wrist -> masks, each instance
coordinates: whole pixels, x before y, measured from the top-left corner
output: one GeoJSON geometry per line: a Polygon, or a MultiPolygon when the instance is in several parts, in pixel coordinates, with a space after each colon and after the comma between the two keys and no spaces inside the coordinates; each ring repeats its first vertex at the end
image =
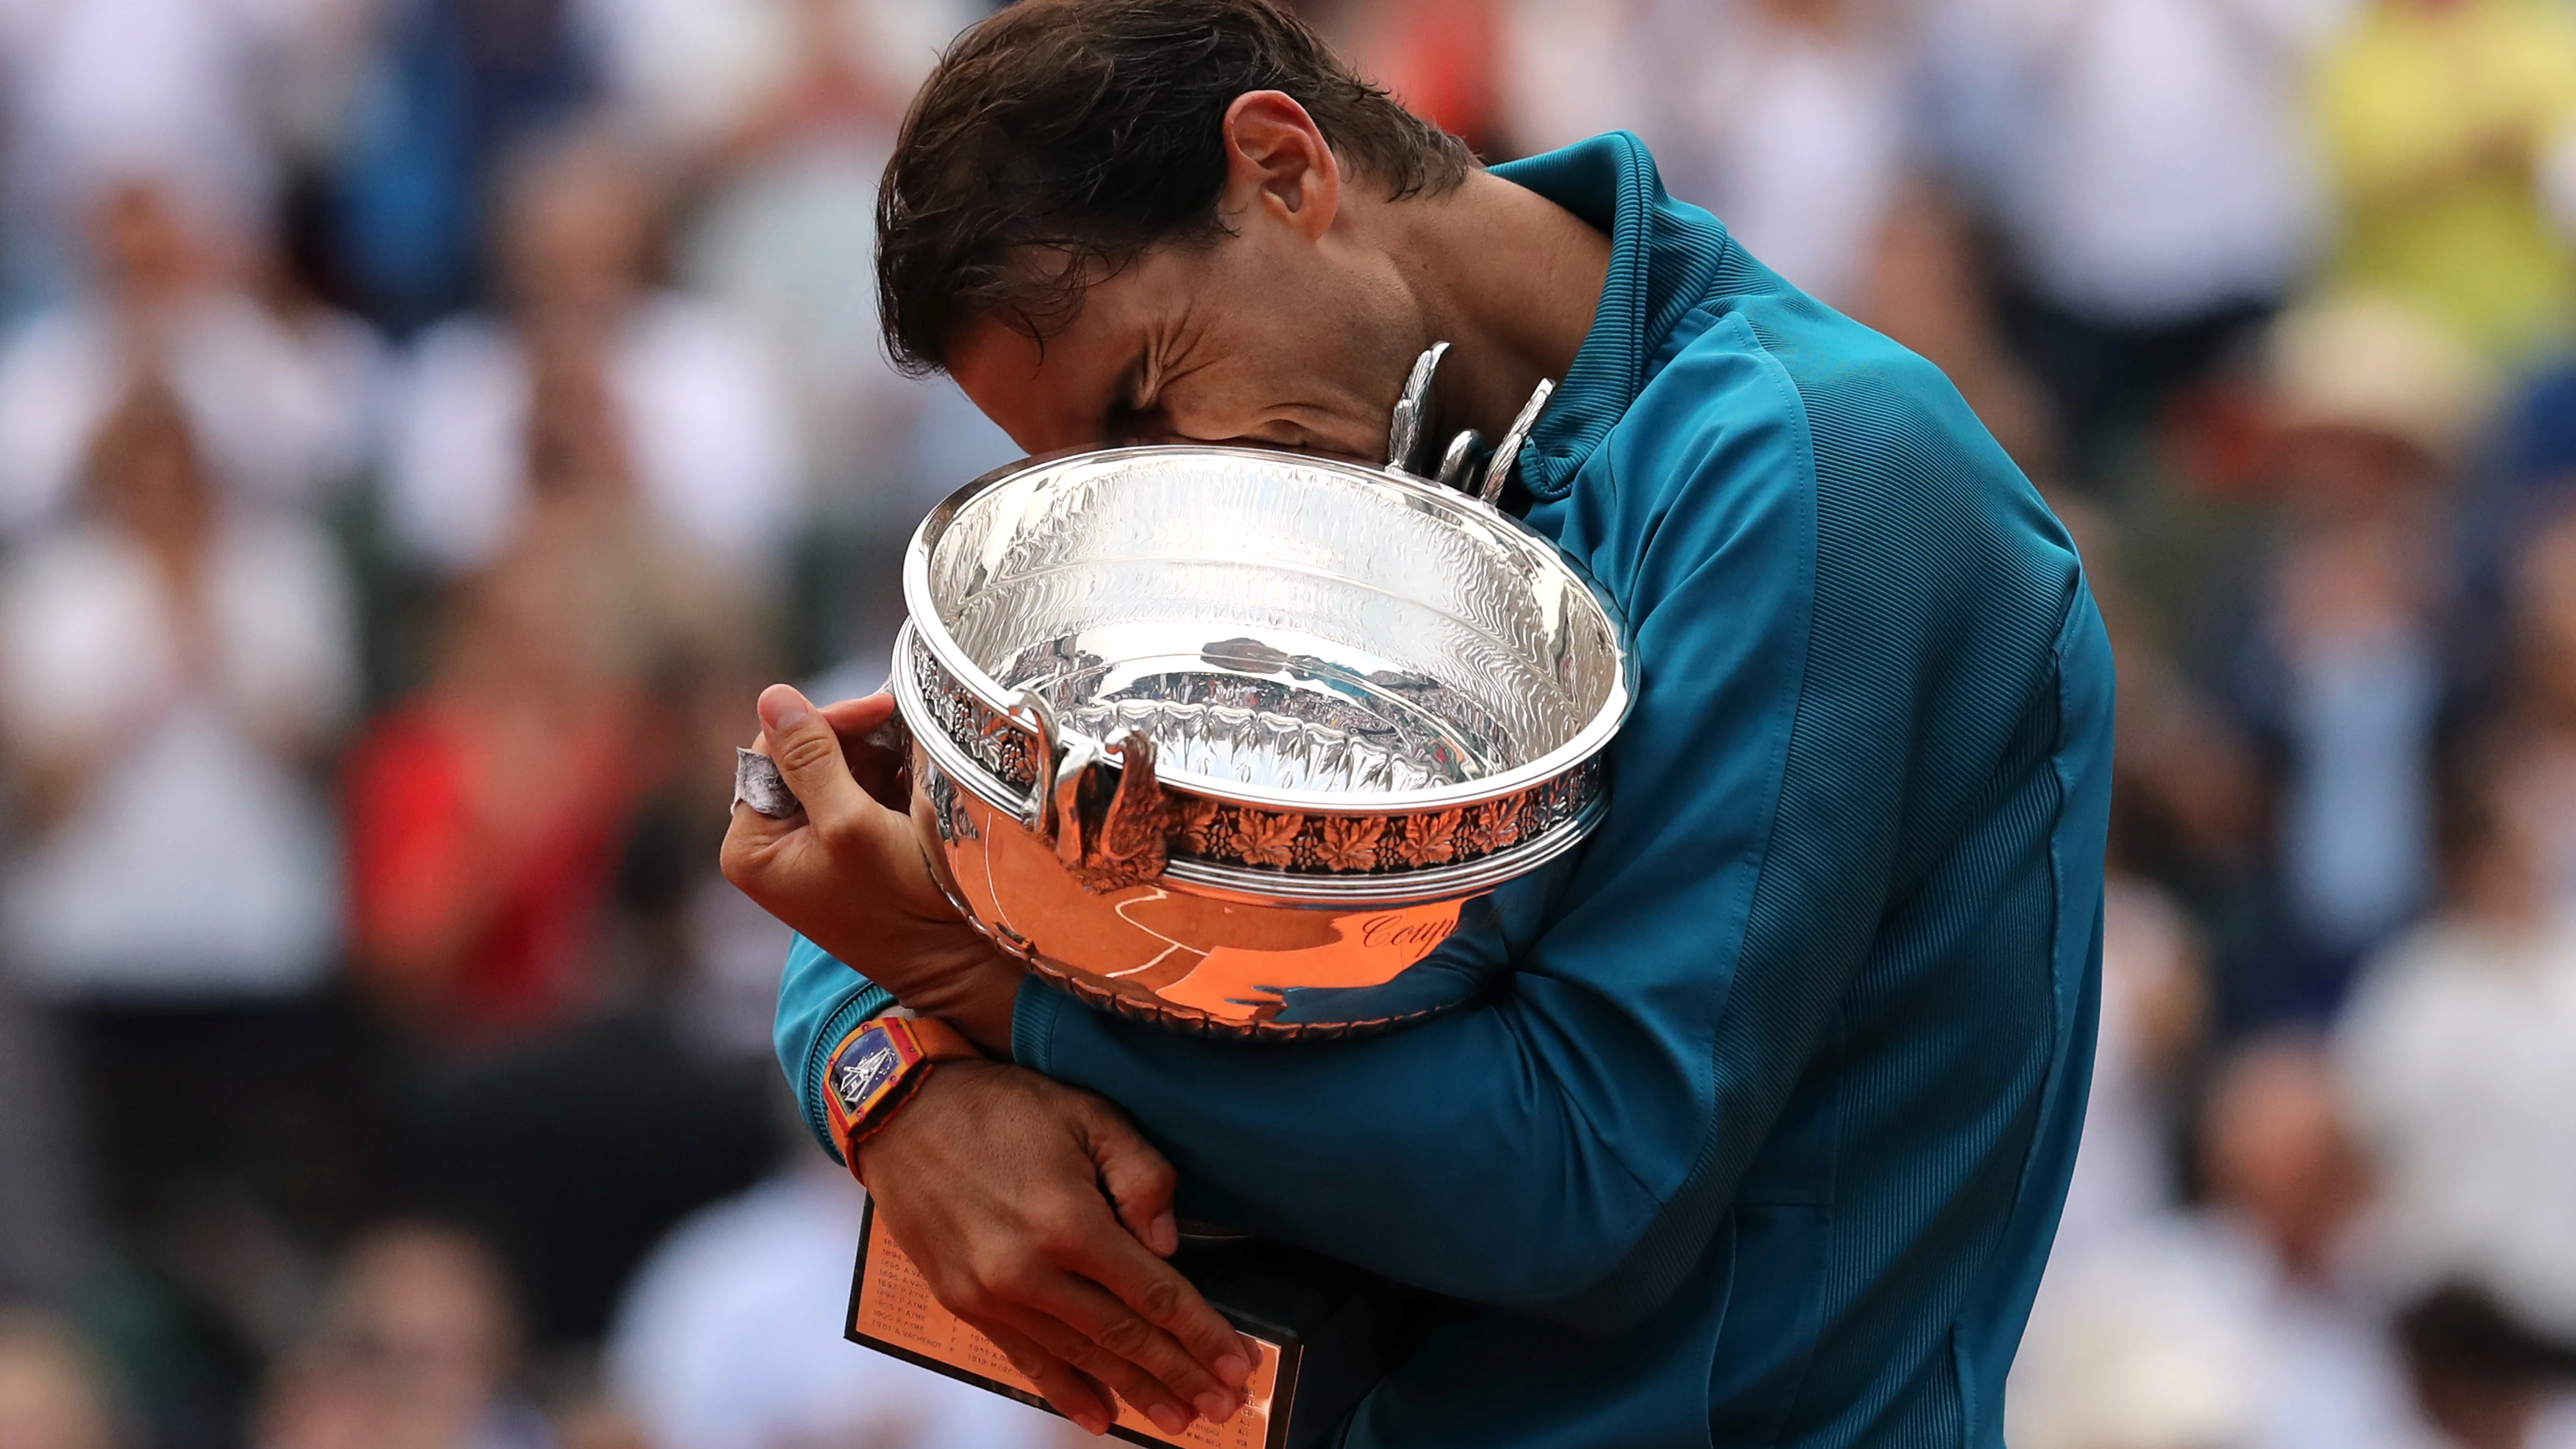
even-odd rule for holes
{"type": "Polygon", "coordinates": [[[857,1145],[849,1164],[854,1175],[874,1193],[890,1180],[887,1175],[906,1153],[915,1151],[924,1128],[936,1130],[937,1120],[948,1113],[960,1092],[974,1092],[979,1079],[1014,1070],[1006,1064],[984,1059],[949,1061],[919,1085],[900,1110],[857,1145]]]}
{"type": "Polygon", "coordinates": [[[979,932],[961,922],[927,929],[906,925],[892,928],[848,926],[837,929],[797,927],[801,933],[834,959],[862,972],[871,980],[906,1002],[936,989],[942,983],[974,975],[998,960],[1017,969],[1017,963],[979,932]]]}
{"type": "Polygon", "coordinates": [[[1006,1063],[1013,1060],[1012,1039],[1018,988],[1024,974],[1023,968],[1005,958],[997,958],[996,967],[957,977],[903,999],[906,1007],[945,1023],[959,1031],[989,1059],[1006,1063]]]}
{"type": "Polygon", "coordinates": [[[972,946],[913,953],[897,958],[886,952],[866,953],[857,958],[868,962],[868,977],[885,988],[909,1011],[959,1029],[987,1055],[1006,1062],[1012,1058],[1012,1021],[1019,986],[1027,971],[1023,964],[977,935],[972,946]]]}
{"type": "Polygon", "coordinates": [[[899,1011],[871,1018],[848,1033],[828,1054],[822,1086],[831,1136],[854,1175],[861,1175],[861,1147],[891,1122],[941,1064],[982,1061],[981,1049],[954,1028],[934,1018],[912,1016],[899,1011]]]}

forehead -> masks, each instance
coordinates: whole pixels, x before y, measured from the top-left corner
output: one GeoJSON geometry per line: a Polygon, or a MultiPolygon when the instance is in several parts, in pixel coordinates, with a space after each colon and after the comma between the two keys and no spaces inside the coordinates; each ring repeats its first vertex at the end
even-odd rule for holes
{"type": "Polygon", "coordinates": [[[948,370],[974,403],[1032,453],[1102,442],[1104,424],[1114,410],[1132,397],[1149,345],[1191,306],[1198,280],[1195,254],[1187,249],[1157,248],[1085,287],[1077,313],[1039,339],[991,313],[966,324],[949,350],[948,370]]]}

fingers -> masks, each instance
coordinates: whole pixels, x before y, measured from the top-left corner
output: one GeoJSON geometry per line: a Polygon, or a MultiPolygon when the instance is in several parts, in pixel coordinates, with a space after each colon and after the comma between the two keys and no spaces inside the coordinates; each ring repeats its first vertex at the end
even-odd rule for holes
{"type": "Polygon", "coordinates": [[[1087,1209],[1068,1199],[1063,1210],[1044,1215],[1052,1225],[1021,1234],[1009,1249],[991,1256],[966,1252],[967,1271],[934,1284],[933,1292],[969,1323],[999,1322],[1057,1360],[1104,1384],[1167,1432],[1179,1434],[1199,1415],[1221,1422],[1239,1409],[1242,1397],[1222,1383],[1169,1333],[1147,1319],[1147,1312],[1170,1319],[1183,1298],[1205,1310],[1193,1288],[1166,1264],[1144,1251],[1108,1214],[1087,1183],[1078,1188],[1087,1209]],[[1131,1261],[1114,1276],[1132,1285],[1144,1308],[1132,1307],[1092,1277],[1091,1261],[1121,1256],[1131,1261]]]}
{"type": "MultiPolygon", "coordinates": [[[[1082,1277],[1067,1276],[1041,1307],[1068,1331],[1055,1340],[1040,1339],[1075,1366],[1105,1382],[1169,1432],[1179,1432],[1195,1414],[1220,1423],[1240,1408],[1243,1396],[1211,1374],[1173,1335],[1149,1320],[1148,1314],[1082,1277]]],[[[1157,1311],[1184,1300],[1199,1301],[1195,1290],[1173,1270],[1126,1244],[1121,1249],[1162,1280],[1137,1292],[1157,1311]]]]}
{"type": "Polygon", "coordinates": [[[1019,1331],[994,1323],[980,1322],[973,1325],[998,1347],[1015,1367],[1061,1413],[1095,1436],[1106,1434],[1114,1418],[1108,1391],[1019,1331]]]}
{"type": "Polygon", "coordinates": [[[905,810],[909,789],[904,760],[892,752],[860,744],[856,763],[834,719],[836,715],[854,724],[884,723],[894,709],[891,697],[882,695],[817,709],[791,686],[780,684],[765,690],[757,703],[764,730],[756,746],[774,759],[789,788],[802,803],[817,840],[838,858],[875,857],[884,868],[918,875],[918,850],[905,810]]]}
{"type": "Polygon", "coordinates": [[[977,1328],[999,1327],[995,1340],[1076,1421],[1096,1426],[1071,1384],[1078,1378],[1126,1402],[1171,1435],[1182,1434],[1195,1417],[1221,1422],[1239,1412],[1255,1361],[1252,1349],[1145,1240],[1173,1241],[1171,1166],[1107,1103],[1014,1067],[964,1064],[966,1070],[936,1072],[914,1104],[871,1142],[864,1163],[887,1227],[923,1266],[938,1300],[977,1328]],[[1144,1234],[1117,1219],[1112,1209],[1132,1212],[1144,1234]]]}
{"type": "MultiPolygon", "coordinates": [[[[1122,1222],[1147,1249],[1165,1258],[1178,1247],[1177,1222],[1172,1206],[1178,1178],[1166,1159],[1111,1107],[1099,1102],[1084,1126],[1087,1147],[1122,1222]]],[[[1159,1273],[1141,1271],[1132,1256],[1121,1256],[1102,1265],[1113,1273],[1125,1268],[1123,1277],[1092,1276],[1150,1321],[1180,1341],[1194,1359],[1230,1388],[1242,1385],[1249,1377],[1252,1359],[1248,1344],[1176,1274],[1158,1263],[1159,1273]],[[1176,1283],[1182,1291],[1173,1295],[1168,1288],[1176,1283]]]]}
{"type": "Polygon", "coordinates": [[[873,800],[890,810],[901,812],[909,810],[909,751],[893,697],[885,692],[860,698],[837,701],[818,707],[842,742],[843,752],[859,785],[873,800]]]}
{"type": "Polygon", "coordinates": [[[1212,1389],[1229,1396],[1250,1379],[1253,1353],[1238,1332],[1172,1266],[1138,1251],[1131,1242],[1110,1240],[1072,1268],[1099,1286],[1121,1311],[1113,1316],[1097,1301],[1079,1302],[1072,1307],[1091,1316],[1076,1324],[1114,1352],[1131,1342],[1152,1360],[1145,1365],[1175,1389],[1185,1389],[1194,1402],[1212,1389]],[[1136,1326],[1120,1321],[1128,1315],[1151,1327],[1150,1335],[1140,1334],[1136,1326]],[[1162,1350],[1167,1344],[1173,1352],[1167,1359],[1162,1350]]]}
{"type": "Polygon", "coordinates": [[[1136,1363],[1107,1350],[1064,1321],[1039,1311],[1013,1310],[1012,1319],[1035,1344],[1086,1378],[1102,1385],[1170,1435],[1184,1432],[1198,1414],[1189,1403],[1136,1363]]]}
{"type": "Polygon", "coordinates": [[[763,731],[751,748],[772,760],[803,811],[782,819],[744,819],[738,809],[727,842],[728,878],[751,890],[740,876],[751,872],[758,858],[811,824],[826,847],[842,852],[853,846],[900,854],[895,847],[910,835],[900,818],[910,811],[909,759],[894,697],[883,693],[816,706],[790,685],[778,684],[764,691],[757,702],[763,731]]]}
{"type": "Polygon", "coordinates": [[[829,822],[853,820],[874,807],[861,790],[843,756],[841,742],[826,711],[815,709],[794,687],[779,683],[762,692],[757,707],[763,726],[763,745],[818,828],[829,822]]]}
{"type": "Polygon", "coordinates": [[[1103,1107],[1087,1130],[1088,1144],[1101,1182],[1116,1207],[1118,1217],[1139,1242],[1159,1257],[1169,1257],[1178,1247],[1177,1221],[1173,1205],[1178,1180],[1168,1161],[1110,1109],[1103,1107]]]}
{"type": "Polygon", "coordinates": [[[883,692],[858,698],[839,700],[818,707],[837,733],[846,736],[863,735],[882,726],[897,713],[897,706],[892,694],[883,692]]]}
{"type": "MultiPolygon", "coordinates": [[[[803,928],[791,908],[819,874],[863,869],[871,856],[893,863],[897,841],[909,846],[913,834],[907,819],[876,804],[853,773],[826,712],[814,708],[798,691],[782,683],[765,690],[757,703],[764,730],[752,748],[770,757],[803,811],[778,820],[735,806],[719,860],[726,879],[766,908],[803,928]]],[[[912,858],[901,863],[917,873],[918,847],[912,847],[912,858]]]]}
{"type": "Polygon", "coordinates": [[[737,801],[730,812],[730,819],[720,859],[727,879],[748,892],[755,865],[811,823],[809,814],[801,812],[783,818],[767,816],[737,801]]]}

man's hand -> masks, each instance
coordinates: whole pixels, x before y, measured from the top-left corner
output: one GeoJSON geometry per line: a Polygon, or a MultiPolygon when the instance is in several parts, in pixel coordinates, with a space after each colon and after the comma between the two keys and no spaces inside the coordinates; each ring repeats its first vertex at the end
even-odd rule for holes
{"type": "Polygon", "coordinates": [[[941,1063],[859,1155],[880,1220],[921,1268],[940,1302],[992,1340],[1059,1410],[1096,1435],[1112,1420],[1111,1390],[1175,1435],[1199,1415],[1220,1422],[1240,1408],[1253,1359],[1247,1344],[1162,1257],[1177,1247],[1172,1168],[1107,1101],[1019,1068],[965,1061],[941,1063]]]}
{"type": "Polygon", "coordinates": [[[881,694],[816,708],[790,686],[776,684],[758,700],[763,732],[754,747],[773,757],[805,813],[778,821],[738,805],[722,850],[726,879],[783,922],[894,994],[905,1006],[945,1019],[997,1054],[1008,1056],[1012,1005],[1024,971],[966,923],[932,878],[910,815],[884,801],[897,798],[899,764],[860,740],[894,714],[892,696],[881,694]]]}

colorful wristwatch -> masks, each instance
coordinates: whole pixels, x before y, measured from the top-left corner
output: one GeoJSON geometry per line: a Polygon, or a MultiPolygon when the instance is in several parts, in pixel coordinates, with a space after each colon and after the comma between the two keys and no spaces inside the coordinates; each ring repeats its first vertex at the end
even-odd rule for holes
{"type": "Polygon", "coordinates": [[[859,1172],[858,1146],[883,1126],[920,1085],[937,1061],[982,1057],[980,1050],[959,1031],[934,1018],[889,1014],[864,1022],[833,1047],[826,1069],[825,1093],[832,1135],[853,1175],[859,1172]]]}

